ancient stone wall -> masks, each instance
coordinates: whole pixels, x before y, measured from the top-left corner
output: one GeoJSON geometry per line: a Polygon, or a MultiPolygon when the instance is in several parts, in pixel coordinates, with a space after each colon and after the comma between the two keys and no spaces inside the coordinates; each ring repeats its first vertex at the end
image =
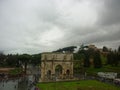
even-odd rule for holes
{"type": "Polygon", "coordinates": [[[41,82],[47,81],[51,81],[57,79],[55,78],[61,79],[65,79],[72,78],[73,76],[73,54],[69,53],[42,53],[41,60],[41,82]]]}

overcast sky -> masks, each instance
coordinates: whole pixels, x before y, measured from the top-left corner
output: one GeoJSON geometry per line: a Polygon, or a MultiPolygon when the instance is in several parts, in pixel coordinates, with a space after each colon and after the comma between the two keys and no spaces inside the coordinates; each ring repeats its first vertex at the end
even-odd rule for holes
{"type": "Polygon", "coordinates": [[[120,0],[0,0],[0,51],[2,51],[5,53],[27,53],[32,54],[51,51],[64,47],[74,45],[79,46],[82,44],[94,44],[98,47],[101,47],[106,46],[110,48],[110,47],[114,49],[117,48],[120,44],[120,0]]]}

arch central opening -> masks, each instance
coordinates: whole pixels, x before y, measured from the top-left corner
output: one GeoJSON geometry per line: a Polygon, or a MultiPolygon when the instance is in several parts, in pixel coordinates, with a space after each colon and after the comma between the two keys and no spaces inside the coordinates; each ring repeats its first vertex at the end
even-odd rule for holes
{"type": "Polygon", "coordinates": [[[57,78],[61,78],[60,77],[62,74],[62,66],[61,65],[57,65],[55,68],[55,74],[57,78]]]}

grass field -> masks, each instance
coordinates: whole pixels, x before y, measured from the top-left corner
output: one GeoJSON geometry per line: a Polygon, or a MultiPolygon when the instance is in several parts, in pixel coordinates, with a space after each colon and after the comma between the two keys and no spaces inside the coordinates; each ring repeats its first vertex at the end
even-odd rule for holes
{"type": "Polygon", "coordinates": [[[92,80],[82,80],[84,81],[80,81],[66,82],[61,82],[47,83],[38,83],[37,86],[38,88],[39,86],[40,90],[120,90],[120,87],[118,87],[108,84],[103,83],[98,81],[92,80]]]}

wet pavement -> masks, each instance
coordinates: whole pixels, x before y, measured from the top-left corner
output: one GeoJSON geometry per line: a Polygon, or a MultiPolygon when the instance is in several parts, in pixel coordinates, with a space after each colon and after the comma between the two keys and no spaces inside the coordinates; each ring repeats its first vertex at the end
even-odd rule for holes
{"type": "Polygon", "coordinates": [[[26,77],[12,80],[4,80],[0,81],[0,90],[34,90],[35,86],[34,82],[32,80],[33,77],[32,76],[28,76],[26,77]]]}
{"type": "Polygon", "coordinates": [[[34,67],[33,69],[33,66],[31,72],[32,70],[32,74],[28,76],[22,77],[16,79],[6,80],[1,80],[0,83],[0,90],[35,90],[35,76],[38,75],[38,68],[34,67]]]}

